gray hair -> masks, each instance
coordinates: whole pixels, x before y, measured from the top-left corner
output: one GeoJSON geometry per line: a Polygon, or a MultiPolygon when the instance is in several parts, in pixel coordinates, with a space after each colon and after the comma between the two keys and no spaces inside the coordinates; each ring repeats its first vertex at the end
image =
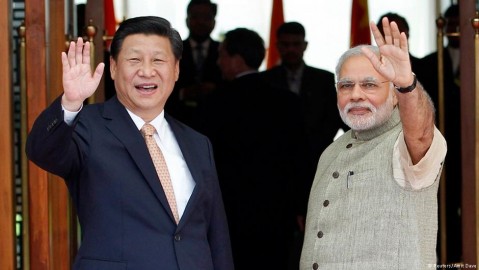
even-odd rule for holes
{"type": "Polygon", "coordinates": [[[362,52],[362,48],[364,47],[368,48],[373,52],[379,57],[380,55],[379,49],[377,46],[369,45],[359,45],[352,48],[351,48],[342,54],[342,55],[339,59],[335,70],[336,74],[336,78],[338,81],[339,77],[339,74],[341,70],[343,65],[348,59],[352,57],[361,55],[365,56],[366,55],[362,52]]]}

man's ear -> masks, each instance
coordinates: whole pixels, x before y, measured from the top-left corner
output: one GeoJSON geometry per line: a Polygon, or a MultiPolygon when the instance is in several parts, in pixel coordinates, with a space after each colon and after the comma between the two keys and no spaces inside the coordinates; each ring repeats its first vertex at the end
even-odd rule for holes
{"type": "Polygon", "coordinates": [[[177,60],[175,64],[175,82],[179,79],[180,67],[179,69],[180,60],[177,60]]]}
{"type": "Polygon", "coordinates": [[[112,80],[115,80],[116,72],[117,68],[116,61],[113,59],[114,58],[110,56],[110,75],[112,80]]]}

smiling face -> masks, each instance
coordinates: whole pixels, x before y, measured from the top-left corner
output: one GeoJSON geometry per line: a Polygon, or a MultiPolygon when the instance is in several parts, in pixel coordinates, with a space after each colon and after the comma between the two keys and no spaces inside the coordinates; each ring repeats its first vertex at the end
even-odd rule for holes
{"type": "Polygon", "coordinates": [[[147,123],[161,113],[179,75],[179,61],[175,59],[169,39],[166,37],[156,35],[134,34],[126,37],[123,42],[122,46],[116,61],[112,58],[110,60],[110,68],[111,76],[114,81],[117,95],[120,102],[128,109],[135,114],[141,117],[147,123]]]}
{"type": "Polygon", "coordinates": [[[379,126],[388,120],[397,102],[397,100],[391,83],[376,71],[368,59],[364,55],[353,56],[345,61],[340,71],[338,81],[349,82],[352,87],[342,92],[338,85],[338,107],[342,119],[350,128],[357,131],[370,129],[379,126]],[[370,81],[370,84],[365,83],[370,81]]]}

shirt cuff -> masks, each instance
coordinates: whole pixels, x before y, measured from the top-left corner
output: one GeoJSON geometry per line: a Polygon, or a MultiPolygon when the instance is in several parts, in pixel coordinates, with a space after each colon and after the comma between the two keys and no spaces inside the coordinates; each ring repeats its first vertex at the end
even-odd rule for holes
{"type": "Polygon", "coordinates": [[[442,168],[447,149],[447,145],[445,140],[439,130],[435,127],[433,140],[431,145],[425,155],[417,164],[413,165],[412,161],[407,148],[402,131],[396,143],[394,153],[396,162],[399,159],[399,167],[394,170],[395,174],[395,178],[399,180],[398,183],[403,182],[404,186],[408,185],[414,190],[419,190],[431,186],[438,178],[442,168]],[[403,181],[400,181],[401,177],[403,181]]]}
{"type": "Polygon", "coordinates": [[[83,104],[78,111],[74,112],[67,110],[62,104],[62,108],[64,117],[64,122],[70,126],[71,126],[75,118],[81,110],[83,108],[83,104]]]}

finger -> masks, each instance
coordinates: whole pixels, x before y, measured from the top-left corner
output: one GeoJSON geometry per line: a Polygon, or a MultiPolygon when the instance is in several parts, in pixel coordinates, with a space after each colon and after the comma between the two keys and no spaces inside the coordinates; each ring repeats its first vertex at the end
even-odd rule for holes
{"type": "Polygon", "coordinates": [[[403,31],[400,35],[401,44],[400,48],[404,51],[408,52],[409,54],[408,49],[408,42],[406,34],[403,31]]]}
{"type": "Polygon", "coordinates": [[[69,66],[70,68],[74,66],[75,64],[75,56],[76,44],[73,40],[70,44],[68,51],[68,60],[69,66]]]}
{"type": "Polygon", "coordinates": [[[105,65],[104,63],[100,63],[95,70],[94,74],[93,75],[94,80],[99,82],[101,79],[102,75],[104,71],[105,65]]]}
{"type": "Polygon", "coordinates": [[[91,45],[90,42],[87,41],[84,46],[83,51],[83,64],[87,64],[90,65],[90,49],[91,45]]]}
{"type": "Polygon", "coordinates": [[[370,27],[374,38],[377,45],[380,46],[384,44],[384,40],[382,35],[381,33],[374,22],[372,20],[370,23],[370,27]]]}
{"type": "Polygon", "coordinates": [[[78,64],[78,65],[82,64],[82,53],[84,45],[83,40],[80,36],[77,40],[76,48],[75,52],[75,56],[76,64],[78,64]]]}
{"type": "Polygon", "coordinates": [[[383,28],[385,43],[388,44],[393,44],[392,36],[391,34],[391,30],[388,18],[386,17],[385,16],[382,20],[383,28]]]}
{"type": "Polygon", "coordinates": [[[374,68],[378,69],[381,63],[380,60],[377,55],[368,48],[366,47],[362,47],[361,50],[364,54],[370,61],[374,68]]]}
{"type": "Polygon", "coordinates": [[[400,45],[401,39],[400,41],[401,34],[397,25],[395,22],[391,22],[390,26],[391,28],[391,36],[392,34],[393,42],[394,46],[399,47],[400,47],[401,43],[400,45]]]}
{"type": "Polygon", "coordinates": [[[70,66],[68,58],[66,53],[64,52],[62,52],[61,55],[62,66],[63,72],[64,73],[68,72],[70,70],[70,66]]]}

